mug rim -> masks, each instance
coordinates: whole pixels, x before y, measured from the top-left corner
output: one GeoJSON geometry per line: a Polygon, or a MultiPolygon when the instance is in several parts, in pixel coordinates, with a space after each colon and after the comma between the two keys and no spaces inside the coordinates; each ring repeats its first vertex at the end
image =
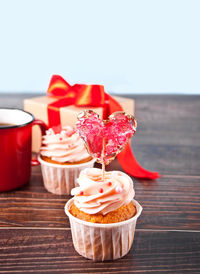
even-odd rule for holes
{"type": "Polygon", "coordinates": [[[19,108],[9,107],[0,107],[0,110],[16,110],[26,113],[31,116],[31,121],[29,121],[29,122],[17,125],[10,125],[2,127],[0,125],[0,130],[1,130],[5,129],[4,130],[8,129],[17,128],[23,127],[27,125],[32,123],[35,119],[34,115],[29,112],[19,108]]]}

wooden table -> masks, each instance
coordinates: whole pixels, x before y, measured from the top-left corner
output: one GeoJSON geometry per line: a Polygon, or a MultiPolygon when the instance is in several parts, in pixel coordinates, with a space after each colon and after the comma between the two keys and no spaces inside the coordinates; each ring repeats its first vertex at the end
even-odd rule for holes
{"type": "MultiPolygon", "coordinates": [[[[132,145],[137,159],[148,169],[158,171],[165,176],[156,181],[140,180],[135,180],[136,199],[141,203],[144,209],[142,214],[138,221],[134,243],[128,255],[118,261],[100,262],[95,263],[78,255],[73,247],[68,219],[65,215],[63,208],[69,197],[64,195],[60,197],[47,192],[43,186],[40,167],[33,167],[30,181],[27,185],[15,191],[0,194],[0,273],[132,273],[200,273],[200,96],[178,96],[172,95],[156,96],[138,95],[133,97],[136,101],[136,115],[138,122],[138,130],[132,141],[132,145]]],[[[22,107],[23,98],[29,95],[0,95],[0,106],[22,107]]],[[[110,165],[109,169],[121,169],[116,160],[110,165]]]]}

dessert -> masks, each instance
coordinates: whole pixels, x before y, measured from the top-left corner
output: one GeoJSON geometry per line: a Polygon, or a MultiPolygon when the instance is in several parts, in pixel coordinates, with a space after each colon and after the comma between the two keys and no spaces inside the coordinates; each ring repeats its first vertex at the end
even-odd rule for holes
{"type": "Polygon", "coordinates": [[[72,189],[71,194],[75,196],[74,199],[74,203],[70,209],[70,213],[74,216],[85,221],[96,223],[113,223],[117,222],[124,221],[133,217],[136,213],[136,209],[132,202],[135,192],[134,192],[132,179],[124,173],[119,171],[105,172],[104,181],[102,180],[102,176],[101,169],[95,168],[89,168],[82,170],[77,181],[78,181],[79,187],[72,189]]]}
{"type": "Polygon", "coordinates": [[[71,194],[75,196],[67,202],[65,206],[65,212],[69,217],[74,247],[78,253],[87,258],[97,261],[112,260],[120,258],[127,254],[131,247],[134,236],[136,222],[142,211],[142,207],[134,198],[135,192],[134,192],[132,179],[126,174],[120,171],[105,172],[105,167],[121,150],[136,130],[136,122],[134,118],[122,112],[112,114],[106,122],[99,119],[98,115],[91,111],[87,111],[78,117],[77,130],[86,143],[89,153],[98,161],[102,164],[102,169],[92,168],[87,168],[82,170],[77,181],[79,186],[72,189],[71,194]]]}
{"type": "Polygon", "coordinates": [[[74,128],[70,126],[65,126],[60,131],[56,133],[54,129],[50,128],[42,138],[42,146],[40,150],[41,158],[46,161],[52,163],[64,165],[70,165],[84,163],[90,161],[92,158],[88,153],[85,147],[84,143],[77,133],[76,133],[74,128]]]}
{"type": "Polygon", "coordinates": [[[87,167],[92,167],[95,161],[88,153],[83,141],[71,126],[66,126],[62,128],[50,128],[42,138],[42,145],[40,151],[40,155],[38,159],[40,161],[45,188],[49,191],[55,194],[70,194],[72,188],[76,186],[76,180],[81,170],[87,167]]]}

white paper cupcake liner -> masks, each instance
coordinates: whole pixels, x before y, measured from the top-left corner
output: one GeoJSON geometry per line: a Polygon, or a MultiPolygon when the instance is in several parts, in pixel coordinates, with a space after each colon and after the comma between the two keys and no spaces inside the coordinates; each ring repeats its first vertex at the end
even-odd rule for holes
{"type": "Polygon", "coordinates": [[[115,260],[120,258],[126,255],[129,251],[132,245],[134,237],[136,222],[142,211],[141,205],[135,200],[132,201],[136,208],[137,212],[135,216],[128,220],[122,222],[106,224],[92,223],[81,220],[77,218],[70,214],[69,209],[73,203],[74,197],[66,203],[65,208],[65,214],[69,217],[74,247],[77,252],[84,257],[96,261],[115,260]]]}
{"type": "Polygon", "coordinates": [[[71,193],[71,189],[78,185],[77,184],[76,181],[79,176],[80,172],[84,169],[93,167],[95,161],[93,158],[92,160],[85,163],[73,165],[62,165],[50,163],[45,161],[39,156],[38,159],[41,165],[42,174],[43,178],[44,185],[47,190],[48,191],[54,194],[64,195],[65,194],[70,195],[71,193]]]}

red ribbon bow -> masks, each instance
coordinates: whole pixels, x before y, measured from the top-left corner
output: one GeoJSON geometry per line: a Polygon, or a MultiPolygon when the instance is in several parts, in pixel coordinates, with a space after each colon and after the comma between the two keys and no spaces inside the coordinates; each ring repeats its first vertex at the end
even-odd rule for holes
{"type": "MultiPolygon", "coordinates": [[[[71,105],[74,105],[80,107],[103,107],[103,119],[105,119],[114,112],[119,111],[123,111],[122,106],[113,98],[104,91],[104,87],[101,85],[92,85],[76,84],[72,86],[64,80],[61,76],[57,75],[53,75],[50,82],[47,92],[48,96],[55,96],[57,100],[54,102],[48,105],[48,118],[50,127],[57,126],[61,125],[59,108],[71,105]]],[[[125,147],[123,151],[117,155],[117,159],[124,170],[126,172],[134,177],[140,178],[153,179],[160,177],[157,172],[151,172],[146,170],[139,165],[134,156],[131,149],[130,142],[125,147]]]]}

